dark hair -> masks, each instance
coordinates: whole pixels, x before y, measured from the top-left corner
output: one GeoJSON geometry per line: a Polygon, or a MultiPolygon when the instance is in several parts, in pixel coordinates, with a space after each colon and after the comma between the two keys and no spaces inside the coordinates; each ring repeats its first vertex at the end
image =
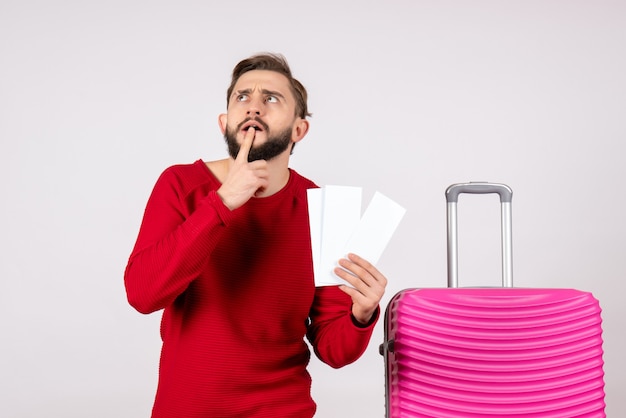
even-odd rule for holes
{"type": "Polygon", "coordinates": [[[227,107],[234,87],[238,80],[244,73],[254,70],[265,70],[274,71],[284,75],[288,79],[292,93],[296,101],[296,115],[304,119],[312,114],[308,113],[307,100],[307,92],[304,86],[298,80],[293,77],[286,59],[281,54],[267,53],[261,53],[250,57],[239,62],[233,69],[231,83],[227,91],[227,107]]]}

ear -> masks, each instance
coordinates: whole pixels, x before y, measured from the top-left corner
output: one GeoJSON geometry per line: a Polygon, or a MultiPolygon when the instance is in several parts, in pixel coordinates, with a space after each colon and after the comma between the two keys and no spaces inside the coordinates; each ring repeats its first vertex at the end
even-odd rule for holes
{"type": "Polygon", "coordinates": [[[292,136],[292,142],[294,143],[298,142],[304,138],[308,131],[309,127],[309,123],[306,119],[298,118],[294,124],[292,136]]]}
{"type": "Polygon", "coordinates": [[[227,114],[220,114],[218,117],[218,123],[222,134],[225,134],[226,130],[227,116],[227,114]]]}

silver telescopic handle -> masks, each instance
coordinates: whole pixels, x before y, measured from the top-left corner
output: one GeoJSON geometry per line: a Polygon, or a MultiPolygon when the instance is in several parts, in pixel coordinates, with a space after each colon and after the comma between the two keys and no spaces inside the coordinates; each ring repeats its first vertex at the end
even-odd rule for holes
{"type": "Polygon", "coordinates": [[[512,210],[511,206],[512,198],[512,189],[506,185],[502,184],[481,182],[469,182],[471,183],[455,184],[451,185],[446,191],[447,211],[447,234],[448,280],[448,287],[455,288],[459,286],[458,277],[458,237],[457,210],[458,196],[462,193],[483,194],[496,193],[500,195],[501,209],[501,236],[502,258],[502,281],[503,287],[513,287],[512,248],[512,210]]]}

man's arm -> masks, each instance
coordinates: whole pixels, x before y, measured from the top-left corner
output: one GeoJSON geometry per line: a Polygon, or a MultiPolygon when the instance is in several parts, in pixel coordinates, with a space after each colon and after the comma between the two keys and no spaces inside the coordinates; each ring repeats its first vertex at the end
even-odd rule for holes
{"type": "Polygon", "coordinates": [[[129,303],[142,313],[154,312],[171,304],[189,285],[199,274],[208,256],[217,245],[232,215],[214,191],[210,192],[193,213],[187,215],[181,199],[180,180],[172,169],[168,169],[159,178],[148,201],[137,240],[126,267],[124,278],[129,303]]]}
{"type": "Polygon", "coordinates": [[[198,277],[208,256],[218,244],[220,238],[232,216],[231,212],[244,204],[259,190],[267,186],[267,163],[263,161],[248,162],[248,154],[254,140],[255,131],[252,127],[246,134],[240,152],[230,168],[226,178],[218,190],[209,192],[205,199],[194,212],[185,217],[183,203],[179,195],[181,182],[171,170],[166,170],[157,182],[147,205],[137,241],[125,271],[125,282],[129,303],[142,313],[150,313],[168,306],[198,277]]]}
{"type": "Polygon", "coordinates": [[[340,368],[355,361],[361,356],[368,346],[373,330],[378,318],[378,309],[374,313],[370,322],[364,326],[356,322],[351,312],[352,301],[350,297],[336,286],[316,287],[314,303],[310,313],[310,323],[307,333],[307,337],[311,343],[318,358],[333,368],[340,368]]]}

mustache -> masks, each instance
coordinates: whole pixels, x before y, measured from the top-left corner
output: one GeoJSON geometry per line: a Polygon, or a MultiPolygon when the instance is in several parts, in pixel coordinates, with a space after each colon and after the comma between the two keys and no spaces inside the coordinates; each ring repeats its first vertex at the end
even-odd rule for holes
{"type": "Polygon", "coordinates": [[[237,131],[239,131],[242,129],[243,125],[251,121],[253,121],[260,125],[263,129],[265,131],[269,131],[269,127],[268,126],[263,120],[258,117],[249,117],[245,119],[237,126],[237,131]]]}

